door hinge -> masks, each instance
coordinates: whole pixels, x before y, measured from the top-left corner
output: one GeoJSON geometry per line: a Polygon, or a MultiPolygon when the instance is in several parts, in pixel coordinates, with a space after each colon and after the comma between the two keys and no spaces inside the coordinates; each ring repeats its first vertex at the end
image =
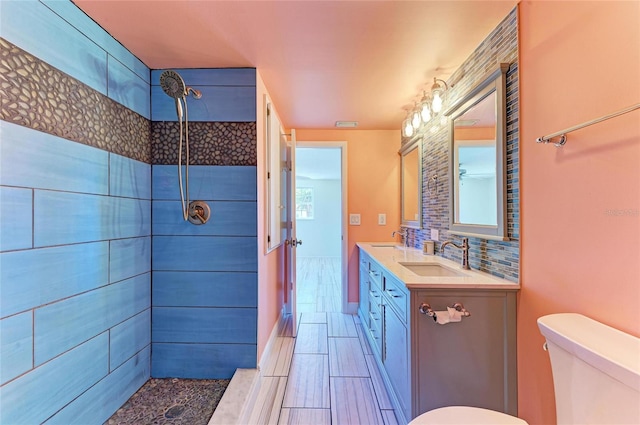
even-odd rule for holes
{"type": "Polygon", "coordinates": [[[267,237],[267,242],[271,242],[271,238],[269,234],[267,237]]]}
{"type": "Polygon", "coordinates": [[[270,179],[270,172],[267,172],[267,178],[270,179]]]}

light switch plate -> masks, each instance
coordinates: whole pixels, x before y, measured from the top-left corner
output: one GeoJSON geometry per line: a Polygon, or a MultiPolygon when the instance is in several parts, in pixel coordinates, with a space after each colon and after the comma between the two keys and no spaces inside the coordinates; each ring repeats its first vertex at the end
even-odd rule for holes
{"type": "Polygon", "coordinates": [[[350,225],[360,225],[361,223],[361,215],[359,214],[350,214],[349,217],[349,221],[350,225]]]}
{"type": "Polygon", "coordinates": [[[378,225],[386,225],[386,214],[382,213],[378,214],[378,225]]]}
{"type": "Polygon", "coordinates": [[[431,239],[431,240],[435,241],[439,241],[439,231],[436,229],[431,229],[430,233],[431,239]]]}

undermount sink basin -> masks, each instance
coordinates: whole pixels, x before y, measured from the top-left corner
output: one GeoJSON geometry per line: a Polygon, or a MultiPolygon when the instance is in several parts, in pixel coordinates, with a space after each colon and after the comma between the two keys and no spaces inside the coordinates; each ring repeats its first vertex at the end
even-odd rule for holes
{"type": "Polygon", "coordinates": [[[417,262],[413,263],[405,262],[399,262],[399,264],[416,274],[420,276],[438,276],[442,277],[461,276],[466,276],[463,272],[451,269],[442,265],[433,263],[421,263],[417,262]]]}

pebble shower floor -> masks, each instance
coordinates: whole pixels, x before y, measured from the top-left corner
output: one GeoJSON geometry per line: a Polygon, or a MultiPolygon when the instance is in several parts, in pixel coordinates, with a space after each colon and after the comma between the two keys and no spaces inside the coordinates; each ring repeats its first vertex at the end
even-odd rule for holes
{"type": "Polygon", "coordinates": [[[224,392],[230,381],[226,380],[163,379],[150,379],[104,424],[107,425],[206,425],[209,421],[224,392]]]}

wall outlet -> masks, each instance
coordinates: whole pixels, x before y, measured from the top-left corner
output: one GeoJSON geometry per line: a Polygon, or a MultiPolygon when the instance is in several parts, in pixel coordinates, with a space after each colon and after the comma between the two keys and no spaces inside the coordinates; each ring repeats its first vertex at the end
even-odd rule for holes
{"type": "Polygon", "coordinates": [[[386,225],[386,214],[382,213],[380,214],[378,214],[378,225],[386,225]]]}
{"type": "Polygon", "coordinates": [[[435,241],[439,241],[439,231],[436,229],[431,229],[430,233],[431,239],[431,240],[435,241]]]}
{"type": "Polygon", "coordinates": [[[352,225],[360,225],[361,223],[361,215],[359,214],[350,214],[349,217],[349,224],[352,225]]]}

